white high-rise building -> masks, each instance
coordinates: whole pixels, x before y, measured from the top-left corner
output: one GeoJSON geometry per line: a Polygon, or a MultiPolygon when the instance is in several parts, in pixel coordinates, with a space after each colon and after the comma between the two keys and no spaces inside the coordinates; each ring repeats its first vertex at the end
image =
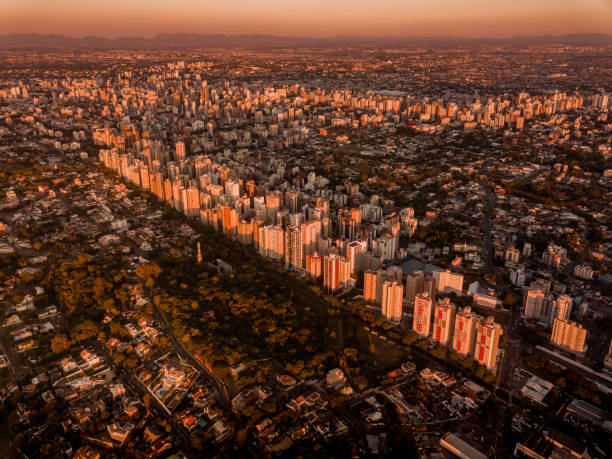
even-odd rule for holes
{"type": "Polygon", "coordinates": [[[377,275],[376,271],[368,270],[364,272],[364,298],[365,302],[370,303],[376,303],[377,279],[377,275]]]}
{"type": "Polygon", "coordinates": [[[476,322],[476,336],[474,354],[474,359],[481,364],[490,369],[495,367],[497,362],[499,339],[503,334],[503,330],[500,324],[494,322],[494,318],[491,316],[486,319],[480,317],[476,322]]]}
{"type": "Polygon", "coordinates": [[[303,253],[304,257],[310,255],[314,254],[317,249],[317,245],[319,240],[321,236],[321,222],[318,220],[309,220],[301,225],[303,249],[303,253]]]}
{"type": "Polygon", "coordinates": [[[470,307],[468,306],[458,311],[455,317],[454,330],[452,340],[452,348],[458,353],[465,356],[472,355],[476,334],[476,320],[478,316],[472,312],[470,307]]]}
{"type": "Polygon", "coordinates": [[[280,209],[280,205],[281,197],[279,192],[272,192],[274,193],[267,194],[265,198],[266,206],[266,214],[265,218],[267,224],[277,224],[276,218],[277,214],[280,209]]]}
{"type": "Polygon", "coordinates": [[[389,320],[397,322],[401,321],[402,315],[403,285],[395,281],[385,281],[382,286],[382,314],[389,320]]]}
{"type": "Polygon", "coordinates": [[[542,261],[543,263],[556,268],[560,268],[562,264],[564,264],[567,258],[567,250],[563,247],[552,244],[547,247],[547,248],[542,255],[542,261]]]}
{"type": "Polygon", "coordinates": [[[445,345],[450,344],[453,331],[455,315],[455,305],[451,303],[447,297],[445,300],[435,305],[433,313],[434,317],[434,321],[432,339],[436,342],[445,345]]]}
{"type": "Polygon", "coordinates": [[[555,319],[551,336],[551,342],[556,345],[574,352],[583,352],[585,348],[586,337],[587,331],[579,323],[561,319],[555,319]]]}
{"type": "Polygon", "coordinates": [[[263,226],[258,229],[258,250],[260,255],[275,259],[282,259],[284,255],[284,232],[282,227],[278,226],[266,225],[268,226],[263,226]]]}
{"type": "Polygon", "coordinates": [[[413,329],[418,335],[425,337],[429,336],[430,332],[431,324],[432,304],[432,300],[427,293],[424,293],[416,296],[414,302],[413,329]]]}
{"type": "Polygon", "coordinates": [[[414,271],[406,277],[406,298],[410,303],[414,302],[414,298],[418,295],[423,292],[424,288],[424,273],[421,271],[414,271]]]}
{"type": "Polygon", "coordinates": [[[181,141],[180,141],[175,144],[176,149],[175,152],[175,160],[177,161],[181,159],[185,159],[186,155],[186,150],[185,143],[181,141]]]}
{"type": "Polygon", "coordinates": [[[359,271],[359,267],[357,261],[357,254],[363,252],[367,250],[367,241],[353,241],[348,244],[346,248],[346,252],[347,258],[349,262],[351,275],[359,271]]]}
{"type": "Polygon", "coordinates": [[[590,266],[586,265],[577,265],[574,269],[574,275],[577,277],[587,280],[592,280],[594,275],[594,271],[593,270],[590,266]]]}
{"type": "Polygon", "coordinates": [[[323,268],[324,286],[326,290],[333,293],[339,289],[340,285],[340,265],[339,267],[340,257],[334,253],[323,258],[323,268]]]}
{"type": "Polygon", "coordinates": [[[350,266],[350,262],[345,257],[341,256],[338,261],[339,275],[339,282],[340,286],[346,288],[352,286],[354,283],[351,277],[350,266]]]}
{"type": "Polygon", "coordinates": [[[518,263],[520,258],[520,251],[514,247],[511,247],[505,250],[505,259],[514,263],[518,263]]]}
{"type": "Polygon", "coordinates": [[[302,240],[302,232],[295,226],[288,226],[286,231],[285,244],[285,257],[286,263],[301,270],[303,266],[303,255],[302,251],[303,247],[302,240]]]}
{"type": "Polygon", "coordinates": [[[436,282],[438,292],[449,293],[453,292],[460,296],[462,294],[463,280],[463,274],[456,274],[452,272],[447,270],[448,271],[434,271],[432,274],[436,282]]]}
{"type": "Polygon", "coordinates": [[[186,214],[191,217],[199,217],[200,201],[200,195],[199,191],[197,187],[189,187],[186,192],[187,194],[187,207],[186,214]]]}
{"type": "Polygon", "coordinates": [[[554,319],[569,320],[571,312],[573,301],[571,297],[567,295],[560,295],[553,303],[554,311],[553,322],[554,319]]]}
{"type": "Polygon", "coordinates": [[[528,318],[534,318],[539,320],[541,316],[544,307],[545,295],[544,291],[540,289],[535,287],[531,287],[526,291],[524,301],[524,309],[523,314],[528,318]]]}
{"type": "Polygon", "coordinates": [[[239,183],[233,180],[228,180],[225,184],[225,191],[226,195],[230,198],[230,202],[232,202],[232,203],[240,197],[240,188],[239,183]]]}

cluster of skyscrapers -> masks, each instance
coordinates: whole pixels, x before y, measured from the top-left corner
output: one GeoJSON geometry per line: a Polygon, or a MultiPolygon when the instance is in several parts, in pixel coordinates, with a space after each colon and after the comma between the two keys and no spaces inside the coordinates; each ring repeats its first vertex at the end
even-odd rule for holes
{"type": "Polygon", "coordinates": [[[467,357],[471,357],[479,363],[490,369],[496,367],[498,352],[499,340],[503,333],[501,325],[495,322],[492,316],[485,318],[473,312],[469,306],[459,309],[446,298],[440,301],[436,301],[426,292],[425,292],[415,297],[413,323],[413,330],[419,335],[430,339],[436,343],[450,347],[459,354],[467,357]]]}
{"type": "MultiPolygon", "coordinates": [[[[273,189],[274,176],[282,176],[285,172],[281,165],[265,186],[256,186],[255,181],[240,178],[240,173],[214,161],[206,155],[187,156],[184,142],[176,142],[173,158],[158,144],[146,138],[141,139],[135,130],[127,127],[121,137],[104,128],[96,132],[95,141],[101,145],[118,145],[114,148],[100,150],[100,161],[127,180],[147,190],[189,217],[196,218],[246,245],[254,245],[260,255],[283,262],[290,268],[314,277],[323,277],[324,288],[331,293],[354,285],[358,271],[379,268],[384,262],[395,258],[398,251],[400,232],[410,235],[414,233],[417,223],[412,208],[403,209],[397,214],[382,220],[383,210],[376,198],[353,207],[346,206],[349,195],[328,190],[314,172],[308,172],[306,180],[295,178],[296,186],[289,189],[273,189]],[[329,211],[332,199],[339,209],[335,216],[329,211]],[[125,144],[133,145],[129,153],[122,151],[125,144]]],[[[389,318],[401,318],[401,301],[390,309],[389,318]]],[[[359,185],[347,182],[345,188],[350,193],[359,193],[359,185]]],[[[403,292],[391,291],[386,294],[401,299],[403,292]]]]}
{"type": "Polygon", "coordinates": [[[534,320],[552,328],[551,342],[558,346],[574,352],[583,352],[586,340],[586,330],[579,324],[569,320],[573,305],[573,301],[570,296],[563,294],[555,297],[550,291],[549,285],[543,282],[534,282],[525,293],[523,315],[528,319],[534,320]]]}

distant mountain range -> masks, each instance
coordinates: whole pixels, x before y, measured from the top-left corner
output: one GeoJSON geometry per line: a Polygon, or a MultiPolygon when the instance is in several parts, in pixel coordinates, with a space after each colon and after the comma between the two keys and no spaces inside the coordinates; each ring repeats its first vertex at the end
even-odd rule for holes
{"type": "Polygon", "coordinates": [[[485,45],[523,46],[532,45],[549,45],[554,44],[579,46],[598,45],[612,45],[612,34],[576,34],[557,36],[550,35],[529,37],[497,38],[472,38],[445,36],[437,37],[357,37],[343,36],[328,38],[294,37],[255,34],[247,35],[195,34],[178,33],[172,34],[159,34],[151,38],[135,37],[122,37],[110,38],[91,36],[79,38],[56,35],[43,35],[33,33],[0,35],[0,49],[77,49],[81,48],[108,49],[200,48],[236,48],[255,49],[278,48],[305,48],[356,47],[389,47],[394,48],[418,46],[443,47],[485,45]]]}

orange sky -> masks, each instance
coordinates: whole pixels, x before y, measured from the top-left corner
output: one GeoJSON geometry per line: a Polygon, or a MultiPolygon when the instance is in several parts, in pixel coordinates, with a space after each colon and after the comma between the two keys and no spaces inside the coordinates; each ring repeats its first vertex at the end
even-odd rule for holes
{"type": "Polygon", "coordinates": [[[73,36],[94,35],[106,36],[131,35],[151,36],[162,32],[224,33],[228,34],[253,33],[299,36],[333,36],[337,35],[374,36],[390,35],[401,36],[426,36],[455,35],[473,37],[504,37],[522,35],[558,34],[589,32],[612,33],[612,0],[420,0],[302,0],[298,2],[275,0],[107,0],[0,0],[0,33],[55,33],[73,36]]]}

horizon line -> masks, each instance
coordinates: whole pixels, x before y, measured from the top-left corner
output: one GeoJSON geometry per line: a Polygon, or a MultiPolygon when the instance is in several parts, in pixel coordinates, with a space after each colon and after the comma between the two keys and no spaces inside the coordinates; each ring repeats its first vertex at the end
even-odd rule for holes
{"type": "Polygon", "coordinates": [[[229,37],[252,36],[301,39],[322,40],[345,39],[375,39],[379,40],[388,39],[434,39],[449,38],[471,40],[506,40],[528,38],[560,38],[574,36],[599,36],[612,37],[612,33],[598,32],[575,32],[560,34],[521,35],[505,36],[492,36],[488,35],[478,36],[450,35],[407,35],[403,36],[393,35],[344,35],[322,36],[293,35],[264,33],[230,33],[180,32],[157,32],[152,35],[120,35],[108,36],[92,34],[90,35],[69,35],[61,33],[17,32],[0,34],[0,37],[5,37],[19,35],[54,36],[73,39],[99,38],[111,40],[126,38],[154,39],[163,36],[172,35],[195,36],[222,36],[229,37]]]}

